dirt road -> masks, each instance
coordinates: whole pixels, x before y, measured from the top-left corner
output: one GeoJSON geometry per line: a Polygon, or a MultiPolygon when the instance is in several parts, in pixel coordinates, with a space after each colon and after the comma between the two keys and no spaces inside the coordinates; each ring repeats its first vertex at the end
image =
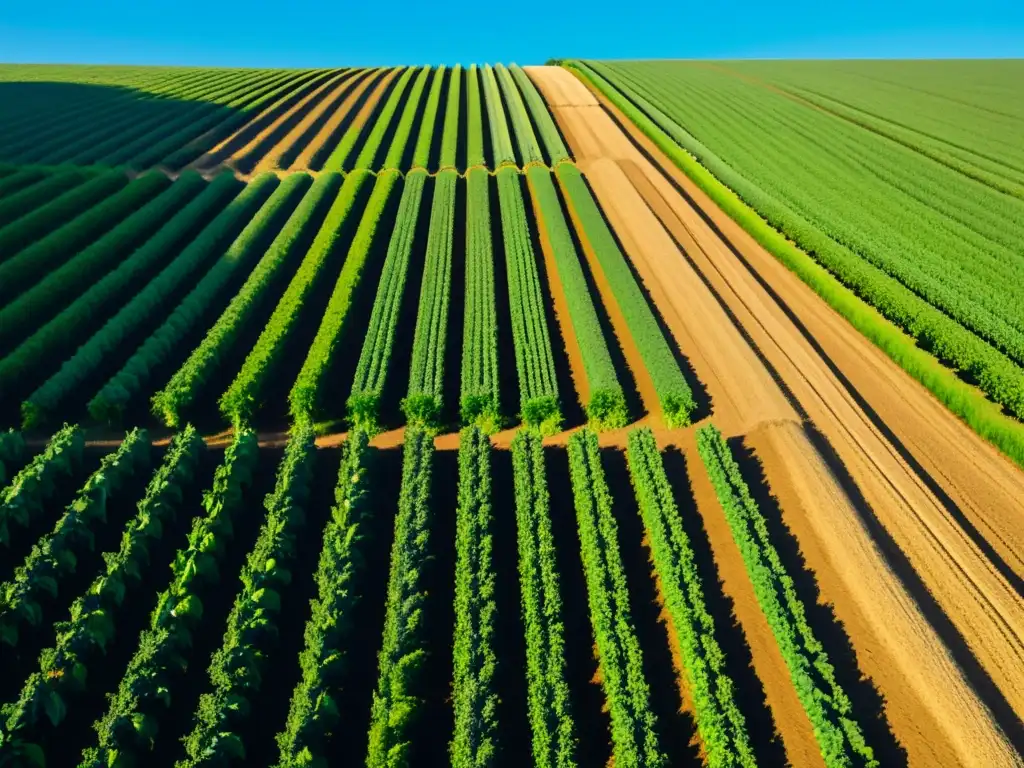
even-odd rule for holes
{"type": "Polygon", "coordinates": [[[815,295],[794,285],[795,278],[753,244],[716,231],[705,222],[709,201],[686,197],[658,168],[570,73],[558,68],[531,68],[529,73],[544,94],[607,215],[674,336],[712,396],[714,421],[729,435],[752,435],[772,424],[810,423],[828,442],[819,449],[798,427],[779,428],[780,437],[758,443],[764,452],[774,445],[768,481],[801,490],[790,497],[816,525],[805,526],[843,593],[835,611],[848,626],[861,668],[882,688],[890,723],[916,765],[948,764],[949,750],[965,765],[1022,765],[998,723],[1013,731],[1024,709],[1024,605],[1012,582],[1015,573],[1000,549],[1010,549],[1024,515],[1020,473],[988,448],[973,455],[999,483],[997,492],[957,470],[932,475],[927,468],[952,448],[934,447],[966,430],[924,391],[851,329],[820,342],[841,320],[815,295]],[[971,521],[994,496],[1011,505],[985,526],[971,521]],[[898,418],[889,424],[878,396],[887,391],[900,402],[898,418]],[[932,729],[921,730],[916,712],[941,726],[945,744],[932,729]],[[998,531],[997,542],[989,544],[979,532],[998,531]]]}

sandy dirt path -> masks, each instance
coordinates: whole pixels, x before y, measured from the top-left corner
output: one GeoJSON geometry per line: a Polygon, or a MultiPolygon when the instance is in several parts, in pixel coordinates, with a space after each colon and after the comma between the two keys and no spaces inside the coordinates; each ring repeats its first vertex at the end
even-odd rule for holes
{"type": "MultiPolygon", "coordinates": [[[[334,110],[315,136],[300,153],[291,164],[291,169],[306,169],[310,168],[313,158],[336,131],[354,106],[368,88],[380,82],[385,84],[393,78],[394,73],[384,69],[373,71],[356,86],[334,110]]],[[[369,100],[377,101],[372,95],[369,100]]],[[[378,89],[382,86],[376,85],[378,89]]]]}
{"type": "MultiPolygon", "coordinates": [[[[947,612],[953,607],[958,629],[1013,706],[1021,702],[1020,599],[895,451],[877,431],[817,354],[808,351],[802,337],[783,312],[709,227],[702,230],[684,210],[700,217],[680,194],[659,187],[660,173],[637,151],[606,113],[588,103],[553,110],[625,247],[681,345],[714,398],[715,420],[728,434],[747,434],[761,422],[795,421],[795,402],[828,438],[879,517],[947,612]],[[691,236],[682,248],[702,257],[694,270],[658,220],[665,220],[676,237],[691,236]],[[710,293],[713,285],[729,313],[710,293]]],[[[945,726],[947,738],[965,765],[1020,765],[1018,758],[959,669],[952,679],[940,674],[949,652],[876,548],[872,567],[887,581],[888,593],[901,595],[914,610],[907,614],[875,608],[868,617],[874,639],[926,637],[929,663],[890,650],[884,664],[895,665],[908,677],[925,674],[929,682],[922,687],[887,686],[883,692],[894,711],[924,709],[945,726]],[[969,701],[985,716],[980,724],[954,717],[948,708],[951,694],[954,702],[969,701]]],[[[811,460],[785,457],[787,472],[809,481],[830,472],[822,455],[815,450],[811,460]]],[[[927,764],[932,750],[895,715],[890,721],[917,764],[927,764]]],[[[865,651],[870,639],[852,637],[862,669],[873,677],[872,668],[880,670],[879,659],[865,651]]],[[[546,81],[573,77],[563,70],[553,69],[531,73],[547,96],[546,81]]],[[[834,514],[852,516],[851,524],[861,521],[855,504],[847,497],[834,514]]],[[[846,575],[851,593],[859,589],[854,572],[846,575]]],[[[564,100],[569,87],[562,85],[553,98],[564,100]]],[[[845,556],[841,549],[830,552],[835,560],[845,556]]]]}
{"type": "MultiPolygon", "coordinates": [[[[253,173],[280,168],[281,157],[289,152],[308,130],[329,111],[336,111],[354,84],[368,76],[373,70],[355,69],[336,82],[329,92],[302,117],[275,146],[266,151],[253,170],[253,173]]],[[[301,109],[298,105],[276,122],[279,124],[301,109]]]]}

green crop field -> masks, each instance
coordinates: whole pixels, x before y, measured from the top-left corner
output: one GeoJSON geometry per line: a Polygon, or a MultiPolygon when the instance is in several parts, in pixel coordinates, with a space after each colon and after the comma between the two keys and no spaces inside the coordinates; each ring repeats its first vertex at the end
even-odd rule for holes
{"type": "Polygon", "coordinates": [[[0,768],[535,766],[540,768],[1024,766],[1024,93],[1021,61],[556,61],[542,67],[495,64],[291,70],[0,64],[0,768]]]}

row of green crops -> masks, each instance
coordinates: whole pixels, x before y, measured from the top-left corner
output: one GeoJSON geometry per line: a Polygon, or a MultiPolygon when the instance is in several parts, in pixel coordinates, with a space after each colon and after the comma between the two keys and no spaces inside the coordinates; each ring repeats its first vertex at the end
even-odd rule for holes
{"type": "MultiPolygon", "coordinates": [[[[59,169],[52,174],[40,169],[30,174],[27,180],[22,174],[7,181],[0,187],[3,197],[0,201],[0,234],[4,231],[11,223],[54,201],[67,192],[80,186],[95,175],[93,171],[82,169],[59,169]],[[32,181],[21,186],[20,181],[32,181]]],[[[10,257],[15,251],[3,252],[2,260],[10,257]]]]}
{"type": "Polygon", "coordinates": [[[251,486],[256,469],[258,449],[255,431],[241,429],[225,452],[223,461],[214,474],[212,488],[204,493],[201,514],[195,517],[185,546],[179,549],[171,566],[172,576],[171,585],[159,595],[148,628],[141,633],[137,648],[105,713],[95,724],[96,742],[84,751],[80,768],[105,768],[113,764],[142,765],[151,757],[152,746],[174,699],[173,692],[181,677],[203,614],[203,599],[209,596],[219,582],[220,570],[232,539],[235,526],[242,511],[244,491],[251,486]]]}
{"type": "MultiPolygon", "coordinates": [[[[338,141],[328,153],[325,149],[318,151],[315,157],[326,155],[325,159],[319,164],[321,169],[327,171],[340,171],[348,166],[346,162],[355,146],[366,128],[366,122],[357,117],[349,125],[338,141]]],[[[389,87],[393,91],[397,89],[397,84],[394,80],[400,80],[404,71],[407,75],[409,71],[402,68],[396,68],[388,71],[372,92],[376,93],[378,88],[382,88],[381,94],[387,93],[389,87]]],[[[391,104],[390,100],[385,100],[384,106],[391,104]]],[[[377,138],[378,146],[383,136],[377,138]]],[[[317,164],[316,158],[313,164],[317,164]]]]}
{"type": "Polygon", "coordinates": [[[282,220],[291,214],[309,186],[310,178],[304,174],[293,174],[284,180],[249,221],[241,232],[196,285],[120,369],[89,402],[88,409],[92,417],[100,421],[118,422],[128,404],[147,388],[154,371],[179,349],[181,341],[201,322],[211,307],[221,303],[221,296],[238,273],[251,271],[257,259],[264,251],[271,236],[281,230],[282,220]]]}
{"type": "Polygon", "coordinates": [[[428,432],[413,427],[405,432],[401,486],[392,547],[382,643],[379,655],[379,674],[372,704],[366,763],[368,768],[382,768],[408,764],[410,745],[410,729],[415,719],[422,715],[422,698],[418,694],[418,677],[426,661],[427,652],[424,646],[424,623],[430,619],[423,616],[426,599],[425,570],[431,566],[431,480],[433,460],[433,441],[428,432]]]}
{"type": "Polygon", "coordinates": [[[355,628],[352,612],[359,597],[359,582],[366,563],[360,552],[363,535],[361,530],[369,511],[366,497],[370,491],[367,486],[368,434],[363,431],[354,431],[343,446],[333,506],[323,534],[321,553],[315,577],[318,592],[311,604],[311,613],[305,627],[304,648],[299,657],[302,678],[293,693],[284,730],[276,736],[281,755],[276,765],[281,768],[304,765],[318,765],[325,763],[327,742],[343,717],[336,698],[349,670],[346,664],[346,652],[355,628]]]}
{"type": "Polygon", "coordinates": [[[0,587],[0,643],[13,647],[18,646],[21,628],[38,626],[43,618],[42,603],[46,597],[54,598],[61,589],[64,579],[76,573],[78,557],[92,547],[97,526],[105,524],[110,499],[119,495],[129,478],[148,469],[150,456],[148,436],[144,430],[135,429],[127,435],[117,450],[104,457],[99,468],[86,481],[49,533],[40,537],[23,563],[15,570],[11,579],[0,587]]]}
{"type": "Polygon", "coordinates": [[[495,654],[495,624],[497,616],[495,597],[495,576],[492,564],[492,518],[490,441],[478,427],[468,427],[461,431],[458,461],[458,499],[456,513],[456,543],[455,622],[453,646],[453,675],[452,694],[454,714],[454,732],[450,747],[451,765],[457,768],[472,768],[493,764],[496,753],[498,699],[493,686],[498,661],[495,654]]]}
{"type": "MultiPolygon", "coordinates": [[[[77,426],[66,425],[51,437],[43,451],[32,459],[30,463],[13,477],[10,483],[0,491],[0,545],[9,546],[11,526],[28,527],[35,516],[43,513],[45,502],[53,496],[60,477],[72,477],[81,466],[84,447],[84,436],[77,426]]],[[[16,439],[4,433],[4,446],[13,445],[16,439]]]]}
{"type": "MultiPolygon", "coordinates": [[[[383,140],[389,126],[402,101],[402,96],[416,72],[416,68],[408,68],[399,78],[380,111],[375,117],[375,121],[359,154],[351,165],[345,163],[345,169],[376,169],[376,159],[380,154],[383,140]]],[[[422,73],[427,72],[425,68],[421,70],[421,77],[417,79],[418,91],[414,85],[414,92],[422,93],[422,73]]],[[[411,118],[407,124],[405,140],[411,128],[411,118]]],[[[398,133],[396,128],[396,139],[398,133]]]]}
{"type": "Polygon", "coordinates": [[[46,203],[21,215],[0,230],[0,262],[5,262],[25,248],[45,237],[66,223],[84,214],[92,207],[128,184],[128,179],[123,173],[107,172],[92,177],[54,198],[48,198],[46,203]]]}
{"type": "Polygon", "coordinates": [[[807,621],[804,605],[772,541],[767,522],[752,496],[728,445],[720,432],[710,424],[697,431],[698,449],[745,565],[758,601],[785,661],[798,696],[810,720],[826,766],[878,765],[854,716],[852,703],[836,678],[835,671],[824,648],[807,621]]]}
{"type": "Polygon", "coordinates": [[[624,393],[618,379],[586,279],[549,170],[540,166],[533,166],[526,172],[534,204],[534,211],[541,237],[547,239],[567,306],[569,317],[583,364],[588,390],[588,400],[584,404],[589,423],[598,430],[622,427],[627,423],[629,416],[624,393]]]}
{"type": "Polygon", "coordinates": [[[537,426],[545,433],[557,432],[562,419],[560,410],[552,347],[544,309],[545,305],[536,259],[530,239],[530,234],[519,175],[515,169],[508,168],[498,172],[497,179],[505,253],[514,346],[519,380],[521,416],[525,424],[537,426]]]}
{"type": "MultiPolygon", "coordinates": [[[[167,188],[171,182],[161,173],[148,173],[108,194],[106,184],[101,191],[105,196],[66,223],[62,222],[51,232],[0,264],[0,303],[7,303],[38,282],[95,239],[117,225],[126,217],[167,188]]],[[[107,180],[104,175],[97,180],[107,180]]]]}
{"type": "Polygon", "coordinates": [[[576,222],[576,229],[585,250],[589,247],[606,280],[613,298],[638,349],[646,371],[650,376],[661,407],[662,417],[669,427],[688,425],[696,405],[691,391],[660,328],[654,315],[579,169],[574,165],[562,163],[555,172],[563,191],[568,210],[576,222]]]}
{"type": "Polygon", "coordinates": [[[716,638],[714,621],[709,611],[690,539],[686,533],[667,478],[653,433],[647,428],[630,431],[627,447],[628,464],[640,514],[649,537],[655,567],[677,638],[690,699],[709,768],[740,766],[755,768],[757,763],[746,728],[745,719],[737,702],[738,692],[728,674],[725,655],[716,638]]]}
{"type": "Polygon", "coordinates": [[[278,184],[277,176],[267,174],[246,186],[218,218],[195,239],[169,264],[95,333],[60,369],[22,403],[22,414],[26,427],[50,420],[69,395],[75,393],[103,364],[152,320],[168,309],[167,304],[181,287],[202,269],[236,237],[278,184]]]}
{"type": "MultiPolygon", "coordinates": [[[[437,116],[440,104],[441,94],[446,72],[446,67],[442,65],[435,70],[432,77],[431,87],[426,101],[412,158],[412,168],[420,168],[427,169],[430,162],[430,152],[434,136],[437,129],[437,116]]],[[[447,141],[452,141],[448,137],[458,129],[457,123],[450,128],[445,124],[442,145],[447,141]]],[[[385,167],[391,167],[386,162],[385,167]]],[[[456,100],[458,92],[456,88],[456,100]]],[[[454,119],[457,121],[457,113],[454,119]]]]}
{"type": "Polygon", "coordinates": [[[467,169],[484,166],[486,162],[484,146],[484,122],[479,70],[474,63],[467,69],[466,93],[468,114],[466,118],[467,130],[467,169]]]}
{"type": "Polygon", "coordinates": [[[500,425],[497,324],[495,300],[495,270],[491,237],[490,176],[486,169],[476,168],[468,172],[466,184],[465,300],[461,373],[460,412],[463,423],[475,423],[488,432],[497,431],[500,425]]]}
{"type": "Polygon", "coordinates": [[[320,228],[317,235],[276,306],[274,311],[234,380],[220,399],[220,411],[236,423],[248,420],[259,405],[265,384],[287,352],[287,340],[294,332],[309,295],[328,273],[327,263],[334,253],[343,225],[355,206],[360,189],[370,176],[357,173],[347,177],[320,228]]]}
{"type": "Polygon", "coordinates": [[[338,357],[343,331],[347,321],[355,292],[359,286],[373,246],[378,240],[378,229],[392,196],[392,191],[400,181],[400,174],[395,170],[378,175],[324,314],[303,366],[289,395],[290,412],[294,420],[312,419],[323,409],[327,378],[332,364],[338,357]]]}
{"type": "Polygon", "coordinates": [[[498,85],[493,70],[489,65],[485,65],[481,72],[484,96],[490,129],[492,154],[495,168],[499,168],[503,165],[515,165],[516,159],[498,85]]]}
{"type": "Polygon", "coordinates": [[[291,568],[294,564],[298,537],[303,528],[311,490],[315,447],[312,430],[307,426],[297,426],[292,432],[278,473],[274,491],[265,498],[266,517],[240,575],[241,586],[229,616],[223,642],[214,654],[209,669],[209,689],[201,695],[191,731],[184,740],[187,757],[176,764],[181,768],[203,765],[225,765],[246,760],[245,747],[237,730],[250,714],[250,700],[261,688],[268,650],[277,638],[277,618],[281,609],[280,589],[291,580],[291,568]]]}
{"type": "Polygon", "coordinates": [[[195,429],[188,427],[173,439],[168,453],[147,487],[144,498],[139,502],[136,516],[126,526],[118,550],[107,554],[102,572],[71,606],[69,620],[56,624],[55,644],[40,654],[39,669],[28,677],[17,700],[5,704],[0,710],[0,741],[6,754],[30,766],[45,766],[41,740],[46,738],[46,724],[55,729],[64,719],[76,696],[86,690],[89,667],[103,663],[103,655],[117,633],[117,612],[129,595],[142,581],[151,545],[162,537],[165,524],[173,520],[179,511],[183,490],[191,481],[204,444],[195,429]]]}
{"type": "Polygon", "coordinates": [[[419,108],[423,92],[430,74],[430,69],[425,67],[420,72],[413,84],[400,116],[391,144],[381,167],[386,168],[397,168],[401,166],[403,158],[419,108]]]}
{"type": "Polygon", "coordinates": [[[505,67],[499,64],[494,69],[498,83],[503,93],[519,149],[522,165],[527,166],[532,163],[543,163],[544,159],[521,95],[511,75],[505,67]]]}
{"type": "Polygon", "coordinates": [[[612,509],[612,500],[602,468],[596,434],[586,428],[570,437],[568,450],[571,477],[591,619],[604,689],[611,718],[613,752],[616,767],[665,766],[668,760],[659,748],[656,718],[651,708],[648,686],[643,673],[642,653],[631,617],[628,589],[619,547],[617,524],[612,509]]]}
{"type": "Polygon", "coordinates": [[[139,247],[201,191],[206,184],[197,173],[188,173],[177,179],[170,187],[105,233],[90,245],[70,256],[65,263],[51,271],[25,290],[0,310],[0,350],[9,349],[12,344],[24,339],[31,329],[40,326],[139,247]]]}
{"type": "Polygon", "coordinates": [[[526,649],[527,706],[532,736],[532,757],[537,768],[574,768],[577,737],[570,707],[570,693],[566,678],[565,637],[562,602],[550,513],[550,503],[542,442],[539,432],[527,429],[519,432],[511,443],[513,468],[521,600],[526,649]]]}
{"type": "Polygon", "coordinates": [[[152,397],[153,412],[169,426],[179,426],[183,419],[183,414],[218,371],[223,358],[249,323],[254,322],[273,299],[273,290],[283,279],[288,266],[297,258],[299,249],[311,236],[331,198],[338,190],[341,180],[337,174],[321,174],[315,181],[247,278],[245,282],[195,349],[162,389],[152,397]]]}
{"type": "Polygon", "coordinates": [[[457,159],[460,116],[459,117],[462,78],[463,74],[461,65],[456,65],[449,76],[447,98],[439,162],[439,170],[456,169],[457,159]]]}
{"type": "Polygon", "coordinates": [[[424,268],[420,291],[414,336],[408,394],[401,404],[408,423],[439,427],[442,405],[445,355],[452,272],[452,259],[458,174],[454,171],[444,171],[436,177],[429,227],[424,268]]]}
{"type": "Polygon", "coordinates": [[[349,419],[352,424],[372,432],[379,429],[379,402],[391,361],[391,356],[399,319],[420,212],[420,205],[429,176],[423,171],[414,171],[407,176],[370,318],[347,405],[349,419]]]}
{"type": "Polygon", "coordinates": [[[49,370],[69,353],[88,340],[99,324],[117,308],[123,306],[153,272],[174,258],[176,251],[186,246],[189,241],[196,242],[196,233],[202,229],[199,238],[204,238],[223,228],[225,220],[235,221],[248,206],[236,200],[242,185],[229,175],[223,175],[209,185],[164,225],[155,235],[112,270],[92,285],[42,327],[35,331],[11,353],[0,359],[0,397],[8,398],[18,394],[27,394],[24,389],[26,380],[36,385],[39,371],[49,370]]]}

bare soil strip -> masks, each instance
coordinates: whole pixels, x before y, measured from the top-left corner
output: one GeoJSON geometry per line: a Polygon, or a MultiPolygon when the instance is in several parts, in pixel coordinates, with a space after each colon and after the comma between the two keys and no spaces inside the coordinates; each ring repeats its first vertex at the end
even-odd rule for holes
{"type": "MultiPolygon", "coordinates": [[[[272,148],[264,154],[253,170],[253,174],[279,168],[282,156],[292,148],[297,141],[329,110],[336,112],[354,81],[368,78],[367,70],[360,69],[350,72],[347,76],[336,82],[330,93],[304,115],[300,121],[272,148]]],[[[299,104],[289,112],[293,114],[300,110],[299,104]]],[[[276,124],[283,123],[287,116],[283,116],[276,124]]]]}
{"type": "MultiPolygon", "coordinates": [[[[894,603],[891,611],[865,598],[870,633],[850,634],[862,669],[869,674],[887,664],[903,673],[902,685],[876,679],[893,712],[922,710],[942,724],[946,738],[964,765],[1021,765],[1021,761],[970,683],[986,688],[969,657],[972,652],[999,690],[981,691],[989,705],[1024,711],[1024,653],[1021,646],[1022,604],[1006,580],[868,416],[815,347],[810,344],[786,313],[799,310],[781,307],[717,233],[636,148],[601,108],[584,105],[555,107],[554,112],[625,247],[677,339],[713,396],[716,423],[731,435],[751,434],[761,423],[794,422],[807,415],[827,438],[864,499],[854,499],[843,491],[834,499],[815,498],[817,515],[825,503],[829,513],[864,531],[866,541],[861,566],[840,575],[851,594],[859,594],[863,573],[875,574],[876,587],[894,603]],[[874,514],[946,614],[964,639],[946,636],[969,674],[952,663],[950,652],[921,611],[926,602],[916,605],[875,540],[863,528],[874,514]],[[867,650],[875,643],[887,649],[884,661],[867,650]],[[918,648],[912,655],[901,648],[918,648]]],[[[809,452],[779,457],[794,486],[815,489],[830,472],[825,457],[811,445],[809,452]]],[[[914,720],[893,715],[890,722],[915,763],[928,764],[934,750],[911,725],[914,720]]],[[[546,82],[573,77],[562,69],[531,72],[546,97],[546,82]]],[[[848,556],[844,538],[824,542],[834,563],[848,556]]],[[[902,396],[929,398],[923,389],[903,376],[902,396]]],[[[1013,712],[996,714],[1011,729],[1013,712]]],[[[552,98],[565,100],[566,86],[552,98]]],[[[871,344],[859,337],[859,347],[871,344]]]]}
{"type": "Polygon", "coordinates": [[[383,91],[395,76],[395,70],[386,70],[382,69],[369,74],[335,109],[319,131],[293,161],[290,167],[295,170],[303,170],[310,167],[314,157],[323,145],[331,138],[348,115],[354,105],[366,91],[368,87],[374,86],[376,93],[366,100],[375,104],[383,91]]]}

